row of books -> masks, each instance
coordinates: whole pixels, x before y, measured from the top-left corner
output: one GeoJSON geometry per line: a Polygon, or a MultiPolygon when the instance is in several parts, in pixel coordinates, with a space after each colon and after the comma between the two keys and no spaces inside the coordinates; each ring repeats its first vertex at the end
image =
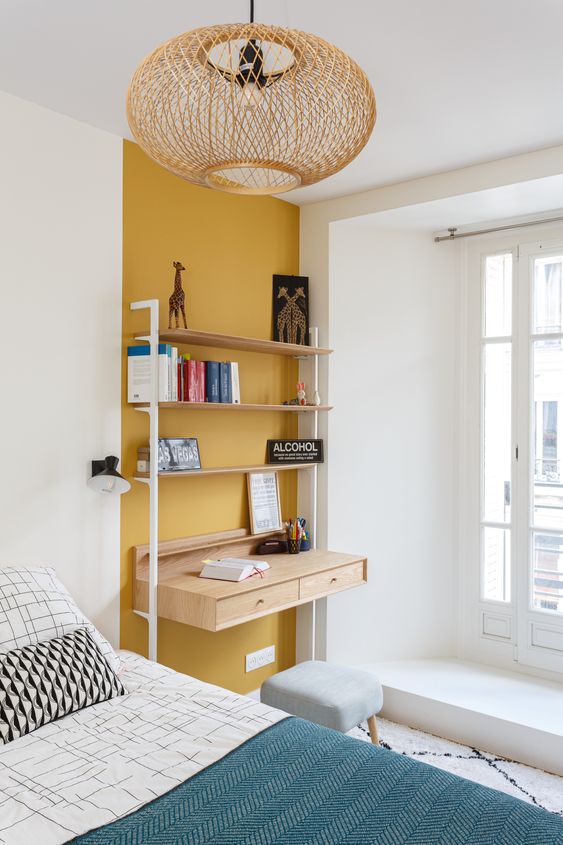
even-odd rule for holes
{"type": "MultiPolygon", "coordinates": [[[[159,344],[158,353],[158,366],[159,402],[206,402],[240,404],[240,387],[238,362],[201,361],[192,359],[189,354],[180,354],[177,347],[167,344],[159,344]]],[[[128,346],[128,403],[150,402],[150,347],[146,345],[128,346]]]]}

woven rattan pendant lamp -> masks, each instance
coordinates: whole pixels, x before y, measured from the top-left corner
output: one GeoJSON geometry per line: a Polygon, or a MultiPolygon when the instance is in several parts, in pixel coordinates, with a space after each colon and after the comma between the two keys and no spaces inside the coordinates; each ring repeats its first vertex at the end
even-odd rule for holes
{"type": "Polygon", "coordinates": [[[135,139],[149,156],[171,172],[191,182],[240,194],[274,194],[313,184],[341,170],[357,156],[370,137],[376,118],[375,97],[367,76],[349,56],[318,37],[300,31],[254,23],[254,2],[250,0],[250,23],[210,26],[188,32],[166,42],[145,58],[133,75],[127,98],[128,121],[135,139]]]}

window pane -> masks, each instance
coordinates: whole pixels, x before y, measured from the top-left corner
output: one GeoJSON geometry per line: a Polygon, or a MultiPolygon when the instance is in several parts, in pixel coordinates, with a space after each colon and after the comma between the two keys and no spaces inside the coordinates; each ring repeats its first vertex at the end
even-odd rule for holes
{"type": "Polygon", "coordinates": [[[556,529],[563,529],[563,480],[561,470],[562,443],[563,385],[563,349],[556,347],[549,347],[542,341],[536,341],[534,345],[534,395],[533,411],[534,417],[532,426],[533,438],[533,488],[534,522],[535,526],[556,529]]]}
{"type": "Polygon", "coordinates": [[[498,601],[510,602],[510,531],[506,529],[483,527],[482,532],[482,568],[483,578],[482,591],[484,599],[498,601]]]}
{"type": "Polygon", "coordinates": [[[536,258],[534,264],[534,297],[533,310],[534,318],[533,333],[562,332],[562,295],[563,273],[563,256],[556,257],[536,258]]]}
{"type": "Polygon", "coordinates": [[[563,613],[563,536],[558,536],[536,533],[533,540],[533,608],[539,610],[545,610],[563,613]]]}
{"type": "Polygon", "coordinates": [[[489,337],[494,336],[511,336],[512,310],[512,253],[507,254],[487,256],[485,263],[485,294],[484,335],[489,337]]]}
{"type": "Polygon", "coordinates": [[[484,467],[483,488],[484,500],[482,504],[484,521],[501,522],[510,522],[511,474],[511,343],[506,343],[485,344],[484,357],[484,416],[483,447],[484,467]]]}
{"type": "Polygon", "coordinates": [[[557,424],[558,402],[554,401],[543,402],[543,459],[557,459],[557,424]]]}

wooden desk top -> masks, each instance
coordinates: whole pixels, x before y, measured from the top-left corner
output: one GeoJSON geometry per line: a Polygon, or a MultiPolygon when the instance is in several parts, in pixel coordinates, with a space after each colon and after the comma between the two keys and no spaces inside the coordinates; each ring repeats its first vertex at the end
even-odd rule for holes
{"type": "MultiPolygon", "coordinates": [[[[210,630],[219,630],[367,582],[367,561],[364,556],[316,549],[294,555],[285,554],[255,555],[250,552],[263,537],[250,536],[246,531],[240,530],[159,544],[159,561],[158,615],[210,630]],[[243,557],[250,560],[267,561],[271,567],[262,577],[255,575],[239,583],[199,578],[204,558],[215,559],[228,556],[243,557]]],[[[146,612],[148,608],[148,551],[146,546],[135,547],[135,585],[134,608],[146,612]]]]}

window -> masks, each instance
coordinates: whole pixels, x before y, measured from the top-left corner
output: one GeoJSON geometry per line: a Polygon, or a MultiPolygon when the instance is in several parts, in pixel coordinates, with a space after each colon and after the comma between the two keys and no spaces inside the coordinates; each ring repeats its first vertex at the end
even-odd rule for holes
{"type": "Polygon", "coordinates": [[[533,582],[533,606],[539,610],[558,611],[563,611],[563,537],[538,533],[534,537],[533,582]]]}
{"type": "Polygon", "coordinates": [[[562,326],[561,322],[562,310],[562,260],[560,256],[556,258],[536,259],[534,269],[535,273],[534,288],[534,333],[542,333],[561,332],[562,326]]]}
{"type": "Polygon", "coordinates": [[[484,264],[484,311],[482,317],[482,469],[481,530],[482,597],[487,600],[509,602],[511,594],[510,575],[511,471],[512,321],[512,253],[486,256],[484,264]]]}
{"type": "Polygon", "coordinates": [[[499,648],[484,621],[489,613],[507,620],[501,636],[507,659],[514,660],[513,645],[517,645],[518,661],[563,672],[563,476],[561,470],[563,400],[563,244],[512,244],[507,248],[487,251],[476,245],[469,248],[468,339],[468,390],[469,452],[475,470],[468,468],[469,512],[473,513],[467,564],[478,576],[463,602],[471,604],[468,617],[476,620],[471,635],[481,651],[498,658],[499,648]],[[549,648],[535,634],[539,630],[549,630],[549,648]]]}
{"type": "MultiPolygon", "coordinates": [[[[541,402],[541,418],[539,426],[537,417],[534,421],[534,443],[539,430],[541,434],[541,442],[536,444],[537,454],[542,456],[536,458],[535,473],[535,482],[559,482],[559,468],[557,458],[557,438],[558,402],[553,400],[541,402]]],[[[535,413],[538,414],[538,403],[534,402],[535,413]]]]}
{"type": "Polygon", "coordinates": [[[532,507],[531,524],[532,537],[530,559],[532,591],[531,604],[532,609],[563,616],[563,487],[560,476],[559,429],[561,424],[560,405],[563,400],[563,350],[561,346],[563,255],[542,256],[531,256],[531,274],[533,282],[533,291],[531,342],[532,402],[535,415],[530,478],[532,507]]]}

